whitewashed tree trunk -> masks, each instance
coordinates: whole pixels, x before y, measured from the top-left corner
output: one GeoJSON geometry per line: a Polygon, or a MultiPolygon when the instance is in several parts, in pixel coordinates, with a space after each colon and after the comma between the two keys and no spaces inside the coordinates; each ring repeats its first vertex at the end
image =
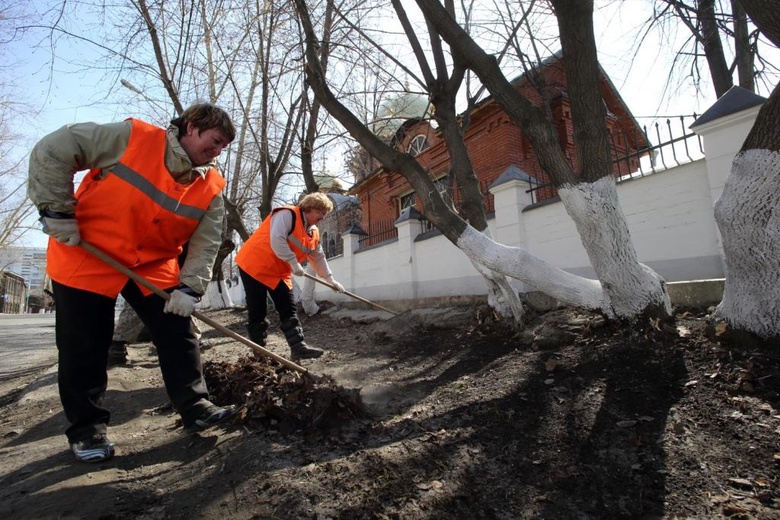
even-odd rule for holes
{"type": "Polygon", "coordinates": [[[469,225],[461,235],[456,245],[474,262],[477,262],[494,271],[522,281],[564,303],[585,308],[603,311],[607,316],[614,317],[608,298],[597,280],[593,280],[574,275],[551,265],[521,248],[508,246],[495,242],[469,225]]]}
{"type": "Polygon", "coordinates": [[[509,247],[495,242],[468,226],[456,244],[470,259],[504,275],[516,278],[566,304],[601,311],[608,317],[632,320],[649,308],[658,308],[666,314],[671,314],[671,304],[662,279],[658,274],[637,261],[625,218],[619,206],[614,181],[610,178],[603,178],[593,183],[583,183],[560,189],[559,193],[581,236],[599,280],[590,279],[571,274],[548,263],[517,247],[509,247]]]}
{"type": "Polygon", "coordinates": [[[212,281],[208,284],[206,292],[199,305],[199,309],[220,310],[218,309],[232,308],[234,305],[230,296],[228,288],[224,281],[212,281]]]}
{"type": "MultiPolygon", "coordinates": [[[[304,311],[309,316],[313,316],[319,312],[320,308],[315,299],[316,282],[308,278],[304,278],[302,284],[300,295],[300,301],[304,311]]],[[[306,269],[309,274],[315,274],[310,266],[307,266],[306,269]]]]}
{"type": "MultiPolygon", "coordinates": [[[[485,281],[487,289],[487,302],[489,306],[503,318],[512,320],[519,329],[523,324],[524,310],[519,296],[519,292],[514,289],[505,275],[496,271],[489,269],[483,264],[472,259],[472,264],[483,277],[485,281]]],[[[483,234],[492,241],[492,237],[489,228],[485,228],[483,234]]]]}
{"type": "Polygon", "coordinates": [[[487,302],[490,307],[503,318],[512,320],[516,327],[521,328],[523,325],[524,310],[519,296],[519,292],[514,289],[504,274],[488,269],[483,265],[473,260],[472,263],[485,281],[487,289],[487,302]]]}
{"type": "Polygon", "coordinates": [[[620,206],[614,177],[609,176],[590,183],[581,183],[560,188],[559,195],[569,215],[574,222],[598,279],[609,300],[614,315],[620,318],[633,318],[648,308],[661,308],[665,314],[671,314],[671,304],[662,278],[650,268],[639,263],[624,214],[620,206]]]}
{"type": "Polygon", "coordinates": [[[764,338],[780,336],[780,210],[778,206],[778,194],[780,190],[780,152],[761,149],[741,151],[733,160],[731,173],[728,178],[721,196],[715,204],[715,218],[721,232],[726,264],[726,279],[723,298],[717,309],[717,314],[735,328],[746,330],[764,338]]]}
{"type": "MultiPolygon", "coordinates": [[[[776,85],[761,109],[740,151],[732,162],[732,168],[721,195],[715,206],[715,217],[721,233],[726,265],[726,279],[723,298],[717,309],[717,314],[733,328],[750,332],[762,338],[780,339],[780,215],[778,190],[780,184],[780,85],[776,85]]],[[[741,4],[759,30],[776,46],[780,47],[780,4],[775,0],[741,0],[741,4]]]]}

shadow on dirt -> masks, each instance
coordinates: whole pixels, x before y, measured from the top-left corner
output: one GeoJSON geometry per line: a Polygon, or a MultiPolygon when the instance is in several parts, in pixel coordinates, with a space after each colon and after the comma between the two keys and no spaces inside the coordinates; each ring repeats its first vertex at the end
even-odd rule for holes
{"type": "MultiPolygon", "coordinates": [[[[443,387],[458,380],[503,379],[512,381],[497,387],[508,392],[504,395],[490,395],[489,389],[498,390],[495,385],[468,384],[478,395],[469,397],[470,388],[464,388],[461,399],[474,402],[437,413],[432,403],[430,413],[414,414],[382,431],[380,442],[369,442],[366,450],[416,438],[423,441],[420,449],[408,454],[403,464],[389,466],[380,460],[368,460],[353,476],[358,481],[379,483],[367,500],[341,512],[339,518],[380,517],[390,501],[447,485],[449,499],[436,502],[434,518],[505,518],[509,517],[574,518],[591,515],[614,518],[663,514],[665,490],[665,457],[662,439],[670,409],[682,395],[687,373],[679,350],[657,349],[643,345],[629,345],[589,352],[574,352],[569,348],[551,352],[514,352],[512,346],[487,343],[462,352],[439,376],[422,383],[433,397],[443,387]],[[524,363],[535,357],[535,372],[518,377],[511,358],[524,358],[524,363]],[[468,469],[454,481],[443,482],[457,467],[468,469]],[[551,372],[548,360],[557,359],[551,372]]],[[[429,358],[430,353],[420,352],[420,340],[415,358],[408,357],[409,364],[429,358]]],[[[447,352],[440,360],[452,359],[447,352]]]]}

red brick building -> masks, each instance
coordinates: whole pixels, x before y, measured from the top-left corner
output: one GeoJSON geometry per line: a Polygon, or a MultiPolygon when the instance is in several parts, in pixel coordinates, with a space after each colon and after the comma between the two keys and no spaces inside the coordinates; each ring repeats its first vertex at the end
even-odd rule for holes
{"type": "MultiPolygon", "coordinates": [[[[492,212],[492,201],[487,189],[499,176],[510,168],[520,171],[520,177],[529,179],[529,189],[534,188],[535,201],[539,202],[557,196],[548,176],[539,165],[529,141],[498,104],[490,97],[478,104],[471,113],[469,126],[465,135],[465,142],[482,191],[486,198],[486,211],[492,212]]],[[[395,236],[393,222],[406,207],[413,206],[423,211],[410,185],[399,173],[380,167],[349,189],[349,194],[357,195],[362,211],[361,228],[374,238],[367,245],[373,244],[395,236]]],[[[512,82],[520,92],[538,106],[542,106],[541,89],[549,100],[548,104],[565,155],[577,170],[577,161],[574,150],[571,115],[562,60],[558,54],[545,62],[532,77],[527,73],[512,82]]],[[[458,191],[448,186],[449,157],[442,137],[427,119],[409,119],[403,123],[393,138],[392,143],[397,149],[412,153],[437,183],[442,193],[458,202],[458,191]]],[[[617,176],[625,174],[639,161],[639,151],[647,147],[647,139],[609,79],[602,71],[601,89],[607,112],[607,124],[613,139],[613,155],[616,159],[614,172],[617,176]]]]}

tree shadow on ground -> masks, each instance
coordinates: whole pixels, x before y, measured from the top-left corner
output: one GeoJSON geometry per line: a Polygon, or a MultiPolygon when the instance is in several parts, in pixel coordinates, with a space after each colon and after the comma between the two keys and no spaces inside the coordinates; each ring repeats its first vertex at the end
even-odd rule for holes
{"type": "Polygon", "coordinates": [[[136,518],[155,506],[171,502],[175,498],[162,489],[158,489],[151,485],[144,486],[142,481],[158,481],[164,472],[179,472],[182,466],[207,456],[214,448],[217,437],[198,437],[175,435],[169,442],[152,447],[146,452],[127,455],[119,454],[110,460],[95,464],[75,463],[72,454],[66,449],[51,456],[38,459],[4,477],[2,483],[0,514],[5,518],[28,519],[76,517],[81,518],[136,518]],[[139,474],[136,470],[140,467],[147,466],[154,468],[166,468],[139,474]],[[54,486],[69,481],[78,487],[78,493],[70,486],[54,486]],[[116,477],[116,473],[136,476],[129,478],[116,477]],[[63,504],[69,504],[69,509],[62,509],[63,504]]]}
{"type": "MultiPolygon", "coordinates": [[[[165,393],[164,389],[156,387],[124,391],[107,390],[104,400],[104,404],[111,412],[111,419],[109,425],[109,433],[111,428],[124,424],[151,410],[166,406],[169,401],[165,393]]],[[[65,430],[69,425],[59,402],[54,396],[47,402],[49,409],[53,412],[44,419],[27,428],[21,433],[5,444],[6,447],[22,446],[40,441],[49,438],[54,434],[61,436],[63,445],[67,445],[65,430]]],[[[51,394],[56,396],[56,391],[51,394]]]]}
{"type": "Polygon", "coordinates": [[[411,418],[397,423],[364,448],[371,449],[416,440],[402,464],[372,456],[349,476],[357,482],[377,483],[363,501],[341,510],[336,518],[381,518],[391,511],[400,511],[405,500],[428,505],[426,518],[576,518],[580,517],[623,518],[651,517],[663,515],[665,491],[663,438],[670,410],[683,394],[686,371],[681,353],[671,347],[654,348],[650,345],[625,344],[588,352],[581,347],[570,347],[554,353],[516,353],[502,359],[497,349],[492,359],[501,363],[479,363],[468,356],[442,372],[441,377],[425,383],[433,390],[469,373],[478,378],[509,379],[513,382],[495,386],[495,392],[507,391],[505,395],[482,394],[483,399],[417,420],[411,418]],[[451,475],[460,467],[468,468],[456,481],[443,484],[446,490],[438,499],[435,483],[444,475],[451,475]],[[528,365],[529,356],[537,356],[534,373],[519,374],[512,369],[528,365]],[[552,375],[547,360],[558,357],[558,363],[552,375]],[[527,358],[516,365],[516,357],[527,358]]]}

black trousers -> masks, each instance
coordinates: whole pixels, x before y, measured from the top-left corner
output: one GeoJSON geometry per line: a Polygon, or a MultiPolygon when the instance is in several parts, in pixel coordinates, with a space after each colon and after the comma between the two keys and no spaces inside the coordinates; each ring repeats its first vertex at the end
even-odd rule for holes
{"type": "Polygon", "coordinates": [[[279,315],[280,321],[284,322],[293,319],[297,320],[297,309],[295,304],[293,291],[287,287],[283,280],[279,282],[277,286],[272,289],[261,283],[239,268],[239,272],[241,277],[245,292],[248,317],[248,328],[252,328],[265,322],[267,314],[267,298],[269,294],[279,315]]]}
{"type": "MultiPolygon", "coordinates": [[[[107,385],[107,357],[113,334],[116,299],[53,282],[55,306],[55,329],[59,360],[58,381],[60,396],[66,417],[71,424],[66,432],[69,442],[77,442],[106,431],[111,412],[102,405],[107,385]]],[[[129,280],[120,293],[137,313],[149,331],[158,354],[160,367],[167,392],[175,408],[186,419],[199,415],[207,404],[208,391],[203,376],[198,340],[194,333],[191,318],[163,312],[165,300],[154,294],[144,297],[135,283],[129,280]]]]}

